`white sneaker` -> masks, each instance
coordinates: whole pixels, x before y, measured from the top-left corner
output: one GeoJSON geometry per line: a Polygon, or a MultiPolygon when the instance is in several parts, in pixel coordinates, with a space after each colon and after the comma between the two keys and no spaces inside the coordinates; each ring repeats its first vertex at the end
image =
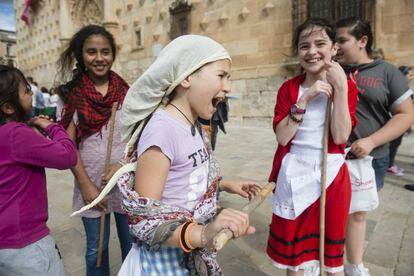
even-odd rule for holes
{"type": "Polygon", "coordinates": [[[344,268],[346,276],[370,276],[368,268],[365,268],[362,262],[358,265],[354,265],[349,263],[346,263],[344,268]]]}

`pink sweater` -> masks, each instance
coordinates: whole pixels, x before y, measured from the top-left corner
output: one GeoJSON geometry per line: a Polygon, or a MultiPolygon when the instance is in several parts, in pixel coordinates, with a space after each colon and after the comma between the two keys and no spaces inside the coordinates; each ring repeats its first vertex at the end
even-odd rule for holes
{"type": "Polygon", "coordinates": [[[67,169],[76,165],[76,147],[63,128],[57,124],[50,124],[46,130],[50,139],[41,136],[23,123],[11,122],[0,126],[0,248],[22,248],[42,238],[48,234],[49,230],[46,224],[48,217],[48,207],[45,168],[67,169]]]}

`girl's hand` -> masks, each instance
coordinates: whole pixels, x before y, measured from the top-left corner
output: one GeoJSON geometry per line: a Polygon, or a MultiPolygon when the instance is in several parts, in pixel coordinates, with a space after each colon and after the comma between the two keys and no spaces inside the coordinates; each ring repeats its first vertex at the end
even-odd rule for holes
{"type": "Polygon", "coordinates": [[[304,94],[299,101],[303,100],[307,103],[311,101],[317,96],[322,93],[326,95],[329,99],[332,95],[333,90],[331,85],[325,81],[317,80],[310,88],[306,90],[304,94]]]}
{"type": "Polygon", "coordinates": [[[255,228],[249,225],[249,217],[246,213],[232,209],[228,208],[222,210],[217,216],[212,223],[207,226],[205,230],[205,236],[208,248],[212,248],[213,239],[221,230],[226,229],[230,229],[233,233],[235,238],[241,237],[241,236],[253,234],[255,232],[255,228]]]}
{"type": "MultiPolygon", "coordinates": [[[[84,185],[80,185],[81,189],[80,190],[85,204],[90,204],[93,200],[99,196],[100,192],[100,191],[96,185],[89,180],[89,182],[88,183],[84,183],[84,185]]],[[[108,200],[104,199],[98,203],[95,207],[96,208],[102,210],[106,210],[107,205],[107,201],[108,200]]]]}
{"type": "Polygon", "coordinates": [[[108,182],[116,172],[117,171],[122,167],[120,163],[116,162],[118,163],[111,164],[108,170],[102,176],[101,181],[102,185],[106,185],[108,182]]]}
{"type": "Polygon", "coordinates": [[[37,127],[41,129],[41,130],[45,130],[52,122],[50,121],[48,116],[42,115],[40,115],[32,118],[28,121],[28,125],[37,127]]]}
{"type": "Polygon", "coordinates": [[[47,133],[41,129],[35,126],[30,126],[30,127],[34,132],[43,137],[46,137],[47,135],[47,133]]]}
{"type": "Polygon", "coordinates": [[[259,193],[260,193],[261,187],[257,182],[251,181],[234,181],[223,180],[220,184],[222,190],[227,192],[230,193],[237,194],[241,196],[250,200],[254,197],[259,193]]]}
{"type": "Polygon", "coordinates": [[[350,151],[359,159],[366,157],[375,147],[375,145],[369,137],[365,137],[367,138],[362,138],[355,141],[351,144],[351,148],[350,151]]]}
{"type": "Polygon", "coordinates": [[[325,64],[326,76],[328,83],[332,85],[335,88],[334,91],[338,91],[340,87],[346,88],[347,86],[347,78],[345,73],[343,69],[340,65],[340,64],[334,61],[326,61],[325,64]]]}

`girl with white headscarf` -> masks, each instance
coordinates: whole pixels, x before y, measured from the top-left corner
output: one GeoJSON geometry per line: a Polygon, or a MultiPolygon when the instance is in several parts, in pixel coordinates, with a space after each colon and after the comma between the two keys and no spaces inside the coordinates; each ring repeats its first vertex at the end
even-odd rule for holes
{"type": "MultiPolygon", "coordinates": [[[[230,228],[236,237],[253,233],[254,229],[249,223],[248,216],[240,211],[225,208],[218,214],[216,206],[216,197],[221,179],[217,163],[213,155],[210,146],[197,121],[198,117],[209,120],[216,109],[215,106],[226,97],[230,90],[229,72],[231,59],[226,50],[218,43],[207,37],[192,35],[185,35],[174,40],[163,49],[157,59],[139,79],[130,88],[124,102],[121,119],[124,129],[124,139],[129,140],[126,152],[135,163],[130,163],[114,177],[119,175],[118,184],[124,196],[123,207],[129,217],[130,231],[135,242],[118,275],[220,275],[221,271],[216,261],[216,252],[212,249],[212,239],[221,229],[230,228]]],[[[259,191],[257,184],[251,182],[223,184],[222,189],[250,198],[259,191]]]]}

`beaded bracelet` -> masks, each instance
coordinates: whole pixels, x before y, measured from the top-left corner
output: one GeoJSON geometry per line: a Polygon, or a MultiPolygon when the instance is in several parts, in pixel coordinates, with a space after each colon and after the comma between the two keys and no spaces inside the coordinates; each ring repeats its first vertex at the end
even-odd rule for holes
{"type": "Polygon", "coordinates": [[[206,228],[208,227],[209,223],[208,223],[204,225],[203,225],[201,233],[201,247],[205,247],[207,246],[207,242],[205,234],[206,228]]]}
{"type": "Polygon", "coordinates": [[[303,122],[303,118],[297,119],[299,118],[297,118],[290,112],[289,111],[289,116],[292,121],[299,124],[303,122]]]}

